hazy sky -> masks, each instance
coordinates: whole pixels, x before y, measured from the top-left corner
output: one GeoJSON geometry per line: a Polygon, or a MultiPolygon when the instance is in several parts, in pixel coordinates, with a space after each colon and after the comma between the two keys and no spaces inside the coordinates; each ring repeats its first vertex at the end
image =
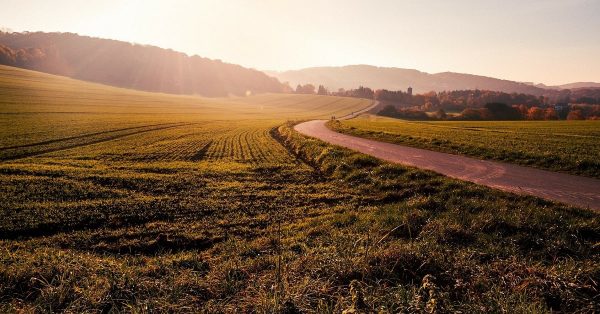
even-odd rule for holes
{"type": "Polygon", "coordinates": [[[276,0],[176,0],[169,1],[137,0],[128,1],[106,0],[97,1],[63,0],[0,0],[0,25],[16,31],[62,31],[155,45],[263,70],[286,70],[313,66],[363,64],[412,68],[432,73],[447,71],[472,73],[514,80],[558,84],[577,81],[600,81],[600,0],[346,0],[298,1],[276,0]]]}

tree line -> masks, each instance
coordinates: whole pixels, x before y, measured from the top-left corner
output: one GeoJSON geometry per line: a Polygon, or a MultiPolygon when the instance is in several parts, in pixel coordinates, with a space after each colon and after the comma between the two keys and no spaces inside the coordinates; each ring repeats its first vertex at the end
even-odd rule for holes
{"type": "Polygon", "coordinates": [[[465,120],[469,121],[498,120],[584,120],[600,120],[600,105],[576,104],[572,104],[541,107],[536,106],[528,107],[525,105],[514,105],[510,106],[503,103],[489,103],[480,108],[467,108],[456,114],[447,114],[443,109],[439,109],[433,112],[427,112],[422,110],[411,108],[398,108],[393,105],[386,105],[378,114],[391,117],[410,120],[465,120]]]}
{"type": "Polygon", "coordinates": [[[415,95],[402,91],[392,91],[384,89],[375,90],[362,86],[355,89],[340,89],[335,92],[330,92],[323,85],[319,85],[317,89],[313,84],[297,85],[296,93],[329,95],[373,99],[380,101],[385,106],[378,114],[399,118],[415,120],[567,120],[600,119],[600,89],[593,88],[558,91],[551,96],[540,96],[518,93],[511,93],[483,90],[463,90],[425,93],[415,95]]]}

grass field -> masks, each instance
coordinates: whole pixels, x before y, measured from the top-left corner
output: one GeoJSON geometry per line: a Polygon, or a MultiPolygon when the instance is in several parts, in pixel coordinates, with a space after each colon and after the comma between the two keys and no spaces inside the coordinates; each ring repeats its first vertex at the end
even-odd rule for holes
{"type": "Polygon", "coordinates": [[[445,152],[466,155],[484,159],[491,159],[579,175],[600,178],[600,121],[455,121],[433,122],[409,121],[369,115],[364,115],[356,119],[347,120],[340,123],[329,123],[330,127],[340,132],[382,141],[445,152]]]}
{"type": "Polygon", "coordinates": [[[432,173],[393,165],[295,134],[289,121],[342,115],[369,105],[367,100],[301,95],[266,95],[243,98],[211,99],[143,93],[91,84],[0,66],[0,217],[0,312],[337,312],[353,309],[359,312],[536,312],[563,311],[596,312],[600,279],[600,218],[598,214],[529,197],[513,195],[443,177],[432,173]]]}

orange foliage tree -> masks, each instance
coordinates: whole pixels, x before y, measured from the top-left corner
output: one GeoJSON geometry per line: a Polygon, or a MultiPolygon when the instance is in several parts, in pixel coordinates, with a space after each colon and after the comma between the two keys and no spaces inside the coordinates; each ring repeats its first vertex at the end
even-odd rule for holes
{"type": "Polygon", "coordinates": [[[568,115],[567,118],[567,120],[584,120],[583,115],[581,110],[575,109],[577,110],[571,110],[568,115]]]}
{"type": "Polygon", "coordinates": [[[558,120],[558,116],[556,112],[553,108],[547,108],[544,112],[544,120],[558,120]]]}
{"type": "Polygon", "coordinates": [[[540,109],[542,108],[536,107],[534,106],[529,109],[527,115],[527,119],[532,120],[543,120],[544,118],[544,110],[540,109]]]}

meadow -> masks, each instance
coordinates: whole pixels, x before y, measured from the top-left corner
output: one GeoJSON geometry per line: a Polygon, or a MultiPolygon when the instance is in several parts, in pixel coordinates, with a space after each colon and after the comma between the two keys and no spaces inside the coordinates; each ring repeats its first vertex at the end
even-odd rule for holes
{"type": "Polygon", "coordinates": [[[358,118],[341,122],[330,122],[328,126],[339,132],[382,141],[438,151],[512,163],[579,175],[600,178],[600,122],[596,121],[442,121],[438,122],[416,121],[409,121],[370,115],[364,115],[358,118]]]}
{"type": "Polygon", "coordinates": [[[217,99],[157,94],[125,90],[0,66],[0,290],[0,312],[317,312],[390,312],[592,312],[597,311],[600,279],[600,216],[594,212],[529,197],[510,194],[440,176],[433,173],[384,162],[299,135],[292,128],[294,121],[343,115],[370,105],[369,100],[307,95],[267,95],[217,99]]]}

